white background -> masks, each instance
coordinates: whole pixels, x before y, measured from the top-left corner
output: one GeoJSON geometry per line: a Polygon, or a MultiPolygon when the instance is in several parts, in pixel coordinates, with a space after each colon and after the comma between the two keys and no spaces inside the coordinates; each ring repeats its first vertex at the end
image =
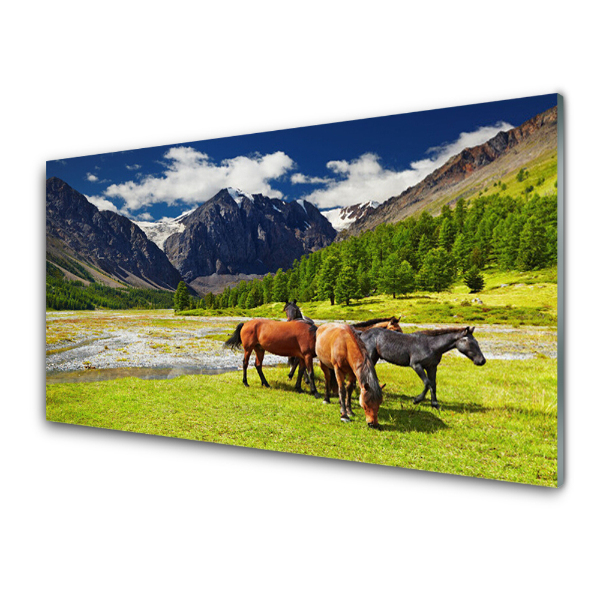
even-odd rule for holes
{"type": "Polygon", "coordinates": [[[2,45],[2,307],[2,384],[0,590],[5,598],[127,598],[232,597],[281,598],[343,597],[581,598],[597,593],[598,390],[593,381],[597,367],[597,293],[598,168],[597,19],[572,3],[476,2],[428,4],[323,2],[165,3],[99,2],[12,3],[3,8],[2,45]],[[556,490],[262,452],[46,423],[44,413],[44,190],[45,160],[547,93],[565,94],[567,145],[567,454],[565,486],[556,490]]]}

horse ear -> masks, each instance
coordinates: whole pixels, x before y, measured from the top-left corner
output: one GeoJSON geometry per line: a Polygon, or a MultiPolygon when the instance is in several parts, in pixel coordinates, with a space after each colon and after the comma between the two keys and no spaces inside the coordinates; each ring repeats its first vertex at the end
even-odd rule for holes
{"type": "Polygon", "coordinates": [[[476,326],[471,326],[473,327],[469,327],[468,330],[470,334],[473,334],[475,327],[476,326]]]}
{"type": "Polygon", "coordinates": [[[293,304],[297,304],[297,300],[295,298],[292,302],[293,304]]]}
{"type": "Polygon", "coordinates": [[[387,384],[385,383],[381,386],[381,390],[383,390],[385,388],[387,384]]]}

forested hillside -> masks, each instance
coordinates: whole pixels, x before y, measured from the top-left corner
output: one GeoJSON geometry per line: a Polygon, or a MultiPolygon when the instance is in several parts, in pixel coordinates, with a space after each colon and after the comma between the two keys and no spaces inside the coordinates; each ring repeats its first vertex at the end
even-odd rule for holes
{"type": "Polygon", "coordinates": [[[66,278],[60,269],[46,261],[46,308],[61,310],[93,310],[97,308],[120,309],[138,308],[142,309],[157,308],[172,308],[174,293],[164,291],[134,288],[115,288],[95,283],[87,285],[80,281],[73,281],[66,278]]]}
{"type": "Polygon", "coordinates": [[[550,193],[540,196],[535,190],[544,184],[543,180],[530,181],[527,171],[523,170],[516,177],[523,191],[517,195],[506,195],[507,186],[500,181],[490,187],[491,194],[482,194],[468,205],[460,199],[453,210],[445,205],[437,218],[425,211],[416,219],[412,217],[394,225],[384,224],[373,230],[337,243],[295,261],[291,269],[248,282],[243,282],[217,296],[207,295],[202,302],[208,308],[224,308],[229,307],[252,308],[265,303],[295,299],[299,301],[328,300],[332,303],[348,303],[353,299],[384,293],[395,296],[416,291],[441,291],[450,287],[454,282],[489,266],[508,271],[513,270],[528,271],[557,264],[557,195],[550,193]]]}

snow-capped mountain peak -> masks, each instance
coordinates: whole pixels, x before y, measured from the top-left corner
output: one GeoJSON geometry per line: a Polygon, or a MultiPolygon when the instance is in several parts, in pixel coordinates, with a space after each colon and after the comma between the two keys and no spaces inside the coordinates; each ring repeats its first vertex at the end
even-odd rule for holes
{"type": "Polygon", "coordinates": [[[160,249],[164,251],[164,246],[167,239],[175,233],[180,233],[185,230],[185,226],[181,221],[188,215],[192,213],[196,209],[191,209],[174,218],[164,217],[157,222],[141,221],[133,221],[146,234],[147,238],[155,243],[160,249]]]}
{"type": "Polygon", "coordinates": [[[343,207],[321,212],[331,223],[338,232],[345,229],[358,219],[361,218],[379,206],[379,202],[374,201],[367,202],[346,207],[343,207]]]}
{"type": "Polygon", "coordinates": [[[233,200],[241,207],[244,197],[252,202],[255,200],[251,194],[247,194],[243,192],[238,188],[228,187],[227,191],[233,200]]]}

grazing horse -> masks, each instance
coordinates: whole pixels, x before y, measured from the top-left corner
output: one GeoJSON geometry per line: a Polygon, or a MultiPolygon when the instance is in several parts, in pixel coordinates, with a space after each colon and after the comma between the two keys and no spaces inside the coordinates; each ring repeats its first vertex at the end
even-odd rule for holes
{"type": "Polygon", "coordinates": [[[358,379],[360,390],[360,404],[363,408],[368,426],[377,429],[381,429],[378,420],[378,411],[383,399],[382,391],[372,362],[365,346],[355,331],[347,324],[328,323],[320,326],[317,331],[315,349],[325,376],[326,388],[324,403],[329,403],[331,384],[331,371],[333,371],[338,384],[341,416],[341,421],[348,422],[354,414],[351,407],[351,397],[358,379]],[[347,377],[349,386],[344,386],[347,377]]]}
{"type": "Polygon", "coordinates": [[[361,338],[367,348],[370,357],[374,365],[380,358],[395,365],[412,367],[424,383],[425,387],[422,393],[413,400],[415,404],[422,402],[430,389],[431,391],[431,405],[435,408],[439,408],[436,392],[436,373],[443,354],[455,348],[470,359],[478,366],[484,365],[486,360],[476,340],[473,336],[474,326],[422,331],[410,334],[397,333],[384,329],[372,329],[362,334],[361,338]]]}
{"type": "Polygon", "coordinates": [[[311,393],[318,397],[314,381],[313,364],[313,357],[315,356],[316,326],[299,320],[285,322],[266,319],[254,319],[238,325],[233,335],[225,342],[224,347],[238,348],[242,346],[244,350],[243,369],[243,384],[248,387],[247,376],[247,369],[251,353],[255,352],[255,365],[263,386],[270,387],[263,373],[262,366],[265,351],[281,356],[296,357],[301,361],[301,367],[295,388],[297,392],[302,392],[301,381],[304,370],[308,370],[311,393]]]}
{"type": "MultiPolygon", "coordinates": [[[[302,320],[314,326],[314,322],[311,318],[304,317],[300,309],[297,305],[297,299],[286,303],[283,310],[286,313],[288,321],[298,320],[302,320]]],[[[297,368],[301,361],[296,357],[290,357],[288,360],[288,364],[290,368],[288,377],[291,381],[297,368]]],[[[306,371],[304,373],[305,382],[309,385],[308,375],[306,371]]]]}
{"type": "Polygon", "coordinates": [[[379,318],[353,324],[352,327],[357,330],[361,332],[366,331],[373,328],[383,328],[402,333],[402,330],[399,324],[400,317],[398,318],[392,316],[391,318],[379,318]]]}

